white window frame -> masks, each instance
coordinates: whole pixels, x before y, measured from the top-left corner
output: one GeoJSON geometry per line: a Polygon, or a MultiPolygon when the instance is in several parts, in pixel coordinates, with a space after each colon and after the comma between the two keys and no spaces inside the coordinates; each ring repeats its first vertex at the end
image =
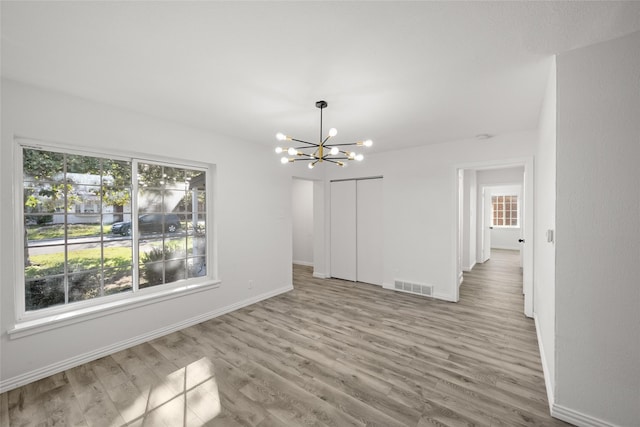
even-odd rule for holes
{"type": "MultiPolygon", "coordinates": [[[[69,145],[20,137],[14,137],[14,144],[14,220],[14,275],[15,281],[14,288],[16,317],[14,326],[8,330],[9,338],[17,338],[122,311],[219,287],[221,282],[218,278],[216,236],[214,204],[215,190],[214,185],[215,165],[194,161],[170,159],[155,155],[79,148],[69,145]],[[133,162],[132,166],[142,162],[201,170],[206,172],[206,201],[205,205],[207,218],[206,249],[207,272],[205,276],[139,289],[135,280],[132,291],[30,311],[25,309],[24,236],[25,232],[23,194],[23,148],[29,148],[61,152],[68,154],[100,157],[133,162]]],[[[132,233],[133,266],[132,275],[138,275],[138,233],[132,233]]],[[[131,214],[133,219],[137,210],[137,180],[132,180],[132,193],[131,214]]]]}
{"type": "Polygon", "coordinates": [[[505,191],[507,192],[491,193],[491,223],[493,228],[509,228],[513,229],[516,228],[520,228],[521,220],[520,211],[521,213],[521,195],[516,192],[511,192],[505,191]],[[517,198],[517,225],[498,225],[494,224],[493,197],[499,197],[502,196],[508,196],[517,198]]]}

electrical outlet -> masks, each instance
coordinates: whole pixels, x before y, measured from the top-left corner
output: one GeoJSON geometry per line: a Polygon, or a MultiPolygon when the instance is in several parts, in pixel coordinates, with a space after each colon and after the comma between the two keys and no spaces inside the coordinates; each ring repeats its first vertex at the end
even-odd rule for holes
{"type": "Polygon", "coordinates": [[[248,283],[248,289],[252,289],[253,287],[253,280],[249,280],[248,283]]]}

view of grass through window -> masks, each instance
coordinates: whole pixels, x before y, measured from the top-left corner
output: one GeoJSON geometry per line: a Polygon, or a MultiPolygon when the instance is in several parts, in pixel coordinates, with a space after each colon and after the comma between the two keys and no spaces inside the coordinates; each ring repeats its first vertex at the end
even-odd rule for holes
{"type": "Polygon", "coordinates": [[[141,289],[206,275],[206,172],[202,170],[153,163],[136,159],[116,159],[75,154],[23,146],[24,228],[24,290],[25,312],[121,293],[134,293],[141,289]],[[134,260],[134,244],[139,258],[134,260]]]}

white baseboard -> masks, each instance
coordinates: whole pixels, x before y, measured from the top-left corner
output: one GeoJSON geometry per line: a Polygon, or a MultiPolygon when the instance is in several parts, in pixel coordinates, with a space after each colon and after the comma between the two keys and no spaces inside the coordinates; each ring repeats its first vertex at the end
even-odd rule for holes
{"type": "Polygon", "coordinates": [[[555,402],[554,391],[554,384],[550,375],[547,362],[546,355],[543,344],[542,338],[540,332],[540,327],[538,318],[535,312],[533,316],[536,331],[543,371],[548,401],[550,409],[550,413],[553,413],[552,409],[555,402]]]}
{"type": "Polygon", "coordinates": [[[297,260],[293,260],[293,262],[292,263],[296,265],[309,266],[313,267],[313,262],[297,260]]]}
{"type": "Polygon", "coordinates": [[[312,275],[315,278],[325,279],[330,278],[330,275],[329,275],[322,273],[316,272],[314,271],[312,275]]]}
{"type": "Polygon", "coordinates": [[[435,292],[433,296],[436,300],[437,299],[449,302],[458,302],[455,297],[449,294],[446,294],[435,292]]]}
{"type": "Polygon", "coordinates": [[[475,267],[476,263],[477,262],[473,262],[470,266],[464,267],[463,266],[463,271],[465,272],[469,272],[475,267]]]}
{"type": "Polygon", "coordinates": [[[0,381],[0,393],[2,393],[55,374],[128,348],[163,336],[214,318],[239,309],[293,290],[293,285],[288,285],[263,294],[252,297],[213,311],[196,316],[174,324],[107,346],[79,355],[64,360],[5,380],[0,381]]]}
{"type": "Polygon", "coordinates": [[[562,420],[577,426],[586,427],[620,427],[605,421],[559,405],[553,404],[551,411],[551,415],[555,418],[562,420]]]}

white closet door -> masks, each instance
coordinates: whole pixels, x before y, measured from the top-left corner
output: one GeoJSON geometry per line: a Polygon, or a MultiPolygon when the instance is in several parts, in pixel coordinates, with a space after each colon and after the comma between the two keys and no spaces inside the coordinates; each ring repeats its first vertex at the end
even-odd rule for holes
{"type": "Polygon", "coordinates": [[[383,179],[366,179],[357,181],[357,281],[383,286],[383,179]]]}
{"type": "Polygon", "coordinates": [[[331,215],[331,230],[330,237],[331,241],[330,245],[331,249],[331,276],[337,278],[354,281],[357,279],[356,268],[356,181],[340,181],[331,183],[330,207],[331,215]]]}

